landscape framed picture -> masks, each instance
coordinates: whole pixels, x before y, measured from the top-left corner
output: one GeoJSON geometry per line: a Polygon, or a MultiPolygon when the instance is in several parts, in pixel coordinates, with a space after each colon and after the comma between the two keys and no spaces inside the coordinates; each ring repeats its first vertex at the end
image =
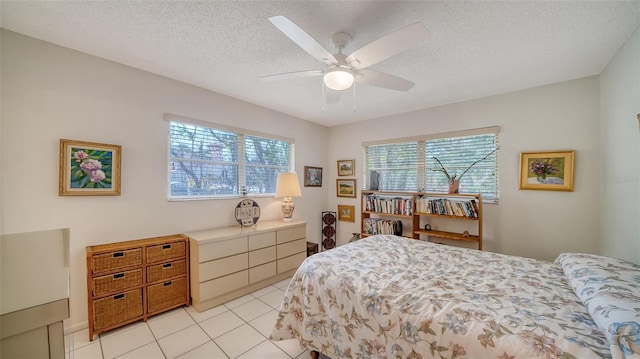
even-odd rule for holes
{"type": "Polygon", "coordinates": [[[80,141],[65,139],[60,139],[60,151],[59,196],[119,196],[121,189],[120,183],[121,169],[121,146],[108,144],[80,141]]]}
{"type": "Polygon", "coordinates": [[[322,187],[322,173],[323,169],[321,167],[317,167],[305,166],[304,169],[304,187],[322,187]]]}
{"type": "Polygon", "coordinates": [[[566,151],[540,152],[522,152],[520,155],[520,189],[529,190],[544,190],[567,191],[573,191],[574,177],[574,165],[575,151],[570,150],[566,151]]]}
{"type": "Polygon", "coordinates": [[[354,174],[354,160],[338,160],[337,162],[337,166],[338,176],[353,176],[354,174]]]}
{"type": "Polygon", "coordinates": [[[349,197],[356,198],[356,179],[337,179],[336,181],[337,197],[349,197]]]}
{"type": "Polygon", "coordinates": [[[343,205],[338,205],[338,220],[342,221],[355,222],[355,206],[343,205]]]}

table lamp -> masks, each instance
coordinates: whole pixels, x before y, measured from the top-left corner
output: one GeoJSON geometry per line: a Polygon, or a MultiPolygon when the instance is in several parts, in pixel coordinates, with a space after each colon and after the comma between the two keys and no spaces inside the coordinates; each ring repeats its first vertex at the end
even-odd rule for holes
{"type": "Polygon", "coordinates": [[[292,217],[295,207],[292,197],[301,197],[301,191],[297,175],[295,172],[278,172],[275,197],[284,197],[281,206],[284,217],[283,222],[291,222],[293,221],[292,217]]]}

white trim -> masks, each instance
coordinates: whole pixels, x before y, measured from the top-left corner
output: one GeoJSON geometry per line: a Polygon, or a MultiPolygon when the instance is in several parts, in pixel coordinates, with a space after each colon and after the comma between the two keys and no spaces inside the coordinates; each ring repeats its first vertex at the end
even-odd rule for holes
{"type": "Polygon", "coordinates": [[[499,126],[491,126],[482,128],[463,130],[443,133],[431,134],[408,137],[362,142],[362,146],[366,147],[370,146],[394,143],[399,143],[423,141],[444,138],[461,137],[478,135],[489,134],[497,134],[501,131],[499,126]]]}
{"type": "Polygon", "coordinates": [[[165,121],[169,122],[173,121],[202,126],[209,128],[243,134],[261,137],[288,142],[292,144],[295,143],[295,139],[287,137],[265,133],[260,132],[237,127],[229,126],[207,121],[200,120],[182,116],[169,113],[164,113],[163,117],[165,121]]]}

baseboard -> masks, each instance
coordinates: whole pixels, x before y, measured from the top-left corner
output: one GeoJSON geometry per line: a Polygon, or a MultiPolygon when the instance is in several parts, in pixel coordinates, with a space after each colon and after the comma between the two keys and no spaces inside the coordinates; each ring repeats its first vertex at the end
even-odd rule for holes
{"type": "Polygon", "coordinates": [[[74,332],[88,328],[88,321],[89,320],[73,324],[67,323],[65,320],[64,325],[64,334],[67,335],[74,333],[74,332]]]}

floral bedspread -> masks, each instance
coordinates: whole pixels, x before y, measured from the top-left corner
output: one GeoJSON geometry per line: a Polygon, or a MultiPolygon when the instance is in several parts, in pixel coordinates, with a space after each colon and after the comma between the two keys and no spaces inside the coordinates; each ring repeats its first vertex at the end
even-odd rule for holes
{"type": "Polygon", "coordinates": [[[610,345],[610,349],[613,359],[640,359],[640,265],[618,259],[590,254],[574,253],[563,253],[554,261],[561,265],[570,285],[576,294],[586,306],[591,316],[600,329],[606,336],[610,345]]]}
{"type": "Polygon", "coordinates": [[[377,235],[308,257],[292,279],[286,292],[271,338],[275,340],[296,338],[304,348],[319,351],[333,358],[464,358],[477,359],[558,358],[610,358],[609,344],[569,285],[560,264],[436,244],[388,235],[377,235]]]}

